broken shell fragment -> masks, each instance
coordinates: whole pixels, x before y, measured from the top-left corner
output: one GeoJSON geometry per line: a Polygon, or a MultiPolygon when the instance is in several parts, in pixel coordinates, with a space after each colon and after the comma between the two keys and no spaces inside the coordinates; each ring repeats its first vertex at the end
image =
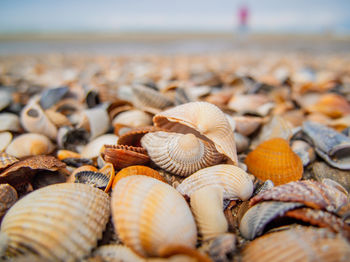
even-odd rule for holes
{"type": "Polygon", "coordinates": [[[105,107],[100,106],[98,107],[88,109],[84,109],[83,116],[87,118],[89,125],[90,136],[90,140],[102,135],[108,131],[110,124],[109,116],[105,107]]]}

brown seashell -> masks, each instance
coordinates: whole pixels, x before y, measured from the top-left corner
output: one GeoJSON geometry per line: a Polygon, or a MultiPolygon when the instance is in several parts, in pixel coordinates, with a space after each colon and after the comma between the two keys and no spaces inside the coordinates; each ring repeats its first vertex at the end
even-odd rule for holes
{"type": "Polygon", "coordinates": [[[161,93],[151,88],[141,85],[134,85],[130,88],[132,89],[133,97],[133,104],[137,107],[143,108],[144,107],[153,107],[161,109],[172,106],[174,103],[167,97],[161,93]]]}
{"type": "Polygon", "coordinates": [[[10,185],[8,184],[0,184],[0,219],[4,216],[7,211],[18,199],[17,191],[10,185]]]}
{"type": "Polygon", "coordinates": [[[333,262],[347,261],[350,255],[350,246],[346,240],[341,235],[332,233],[324,229],[316,229],[309,227],[297,227],[292,229],[265,235],[253,241],[246,245],[242,252],[242,261],[270,262],[275,261],[335,261],[333,262]]]}
{"type": "Polygon", "coordinates": [[[217,152],[213,144],[209,142],[202,140],[191,134],[167,133],[169,132],[157,131],[159,132],[154,132],[144,135],[141,141],[142,146],[146,149],[149,156],[154,163],[168,172],[182,176],[187,176],[195,172],[200,169],[210,166],[218,164],[222,161],[223,155],[217,152]]]}
{"type": "Polygon", "coordinates": [[[347,203],[347,196],[338,190],[333,187],[327,186],[319,182],[308,180],[303,181],[291,182],[287,184],[281,185],[265,191],[257,195],[250,200],[250,206],[254,205],[262,201],[272,200],[276,201],[291,202],[298,202],[302,203],[307,206],[316,209],[321,209],[326,210],[330,212],[335,212],[343,205],[347,203]]]}
{"type": "Polygon", "coordinates": [[[270,179],[276,185],[278,185],[301,179],[303,172],[303,164],[299,156],[294,153],[290,147],[287,141],[281,138],[273,138],[262,143],[253,151],[248,154],[245,160],[249,172],[260,179],[265,181],[270,179]]]}
{"type": "Polygon", "coordinates": [[[224,113],[218,108],[216,106],[206,102],[191,102],[189,103],[178,106],[155,115],[153,119],[155,126],[174,132],[185,133],[192,133],[201,138],[206,138],[212,141],[218,151],[228,157],[234,164],[238,163],[235,143],[233,131],[224,113]]]}
{"type": "Polygon", "coordinates": [[[248,136],[258,129],[263,122],[263,120],[261,117],[241,116],[234,116],[233,118],[236,124],[236,126],[235,131],[245,136],[248,136]]]}
{"type": "Polygon", "coordinates": [[[309,112],[318,112],[333,118],[338,118],[350,114],[350,105],[349,103],[344,97],[337,94],[332,93],[329,93],[322,95],[316,103],[310,106],[307,106],[306,109],[309,112]]]}
{"type": "Polygon", "coordinates": [[[18,159],[8,154],[3,152],[4,153],[0,153],[0,170],[2,170],[19,161],[18,159]]]}
{"type": "Polygon", "coordinates": [[[151,177],[159,180],[166,183],[166,181],[159,173],[159,172],[149,167],[145,166],[138,165],[134,165],[122,169],[117,173],[114,179],[112,186],[113,189],[119,180],[120,181],[122,178],[127,177],[133,175],[142,175],[151,177]]]}
{"type": "Polygon", "coordinates": [[[140,147],[141,145],[140,139],[146,134],[150,132],[162,131],[162,129],[154,126],[142,126],[144,127],[139,127],[133,128],[129,131],[121,135],[118,140],[117,144],[120,145],[125,145],[129,146],[140,147]]]}
{"type": "Polygon", "coordinates": [[[148,163],[150,159],[147,153],[146,149],[145,149],[141,147],[137,147],[118,145],[105,145],[103,150],[102,152],[102,156],[105,161],[108,162],[112,163],[115,169],[120,169],[133,165],[142,165],[148,163]]]}

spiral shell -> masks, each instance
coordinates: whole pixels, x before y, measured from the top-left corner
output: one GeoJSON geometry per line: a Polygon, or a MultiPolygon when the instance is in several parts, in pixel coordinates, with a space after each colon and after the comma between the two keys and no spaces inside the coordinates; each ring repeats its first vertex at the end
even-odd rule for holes
{"type": "Polygon", "coordinates": [[[148,154],[153,162],[166,171],[181,176],[187,176],[195,172],[200,169],[220,163],[223,155],[217,152],[213,144],[198,138],[192,134],[185,134],[171,133],[159,131],[159,132],[148,133],[141,139],[141,143],[144,148],[146,148],[148,154]]]}
{"type": "Polygon", "coordinates": [[[122,241],[136,252],[144,256],[158,256],[161,249],[167,246],[176,245],[184,245],[193,248],[195,245],[197,237],[196,226],[191,211],[183,197],[172,187],[154,178],[143,176],[130,176],[122,179],[117,183],[113,191],[112,198],[112,214],[114,225],[122,241]]]}
{"type": "Polygon", "coordinates": [[[101,237],[110,213],[109,198],[107,194],[95,188],[81,184],[64,183],[52,185],[39,189],[29,194],[16,203],[6,214],[1,225],[1,229],[0,236],[6,240],[6,253],[11,256],[15,256],[21,254],[37,254],[48,260],[61,261],[73,261],[78,260],[89,253],[92,248],[96,246],[97,240],[101,237]]]}

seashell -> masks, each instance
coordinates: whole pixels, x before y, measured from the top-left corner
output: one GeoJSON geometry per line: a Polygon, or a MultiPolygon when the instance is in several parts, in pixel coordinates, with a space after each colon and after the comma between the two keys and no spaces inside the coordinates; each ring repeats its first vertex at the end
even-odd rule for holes
{"type": "Polygon", "coordinates": [[[105,161],[108,162],[112,163],[115,169],[120,169],[133,165],[142,165],[148,163],[150,159],[145,149],[141,147],[137,147],[118,145],[104,145],[104,148],[102,152],[102,156],[105,161]]]}
{"type": "Polygon", "coordinates": [[[35,254],[50,261],[75,261],[80,259],[89,254],[92,248],[97,245],[97,240],[102,237],[102,233],[107,223],[110,214],[109,199],[108,195],[102,191],[86,185],[80,184],[63,183],[48,186],[37,190],[29,194],[17,202],[6,214],[1,225],[0,237],[4,240],[3,245],[6,249],[6,253],[11,256],[16,256],[22,254],[35,254]]]}
{"type": "Polygon", "coordinates": [[[335,212],[343,205],[347,203],[347,196],[338,190],[334,188],[315,181],[307,180],[302,181],[290,182],[290,183],[274,187],[257,195],[250,200],[250,206],[254,205],[262,201],[273,200],[273,201],[294,202],[298,202],[302,203],[306,206],[316,209],[326,210],[330,212],[335,212]]]}
{"type": "Polygon", "coordinates": [[[80,149],[89,142],[89,135],[88,131],[82,128],[75,128],[67,126],[66,126],[59,128],[57,136],[57,143],[60,149],[61,148],[62,148],[73,151],[77,151],[80,149]]]}
{"type": "Polygon", "coordinates": [[[73,115],[73,114],[77,112],[80,112],[85,109],[84,108],[82,104],[75,99],[73,98],[65,98],[59,101],[53,106],[50,109],[56,112],[59,112],[67,116],[73,115]]]}
{"type": "Polygon", "coordinates": [[[10,113],[1,113],[0,116],[0,131],[6,131],[19,132],[21,128],[20,126],[20,122],[19,118],[16,114],[10,113]]]}
{"type": "Polygon", "coordinates": [[[206,102],[193,102],[181,105],[180,105],[155,115],[153,119],[155,126],[174,132],[183,133],[192,133],[201,138],[205,137],[206,138],[213,142],[218,152],[222,153],[229,158],[232,162],[236,164],[238,163],[233,131],[229,124],[225,115],[221,110],[214,105],[206,102]]]}
{"type": "Polygon", "coordinates": [[[129,262],[145,262],[145,259],[141,257],[135,253],[129,248],[127,246],[121,245],[111,244],[109,245],[104,245],[99,247],[92,253],[91,258],[100,258],[102,262],[103,261],[108,262],[118,261],[129,262]]]}
{"type": "Polygon", "coordinates": [[[6,153],[2,152],[1,154],[0,152],[0,170],[2,170],[19,161],[18,159],[13,156],[10,155],[6,153]]]}
{"type": "Polygon", "coordinates": [[[243,116],[234,116],[233,118],[236,124],[236,126],[235,131],[245,136],[249,136],[250,135],[259,128],[262,123],[263,123],[263,119],[259,117],[243,116]]]}
{"type": "Polygon", "coordinates": [[[66,166],[75,167],[80,167],[86,165],[91,165],[93,164],[93,160],[85,158],[66,158],[61,161],[68,165],[66,166]]]}
{"type": "Polygon", "coordinates": [[[162,129],[152,126],[143,126],[145,127],[141,127],[133,128],[129,131],[121,135],[118,140],[118,145],[126,145],[130,146],[139,147],[141,146],[141,142],[140,141],[142,137],[146,134],[151,132],[162,131],[162,129]]]}
{"type": "Polygon", "coordinates": [[[12,142],[8,145],[6,149],[6,153],[19,158],[28,156],[37,155],[50,154],[54,150],[54,146],[52,142],[45,136],[40,134],[32,133],[27,133],[19,136],[12,140],[12,142]]]}
{"type": "Polygon", "coordinates": [[[109,182],[109,177],[106,175],[102,173],[94,171],[81,171],[75,174],[75,179],[74,183],[78,183],[87,184],[100,189],[105,190],[109,182]]]}
{"type": "Polygon", "coordinates": [[[12,98],[11,93],[7,90],[0,90],[0,111],[1,111],[11,104],[12,100],[12,98]]]}
{"type": "Polygon", "coordinates": [[[99,156],[102,149],[105,144],[116,144],[118,138],[119,137],[113,134],[106,134],[96,138],[90,142],[85,146],[81,152],[81,156],[85,158],[89,158],[91,159],[95,158],[99,156]]]}
{"type": "Polygon", "coordinates": [[[266,141],[261,144],[254,150],[248,154],[245,160],[245,164],[248,166],[248,171],[258,178],[264,181],[270,179],[276,185],[278,185],[301,179],[303,172],[303,164],[299,156],[294,153],[290,147],[287,141],[281,138],[273,138],[266,141]]]}
{"type": "MultiPolygon", "coordinates": [[[[164,257],[164,259],[159,260],[163,262],[166,262],[171,261],[176,262],[194,262],[198,261],[205,262],[212,262],[212,260],[207,257],[207,255],[199,251],[194,248],[191,248],[187,246],[181,245],[171,245],[169,246],[165,246],[161,248],[160,248],[159,252],[161,257],[164,257]]],[[[146,260],[148,261],[160,261],[157,259],[158,258],[151,259],[153,258],[146,260]]]]}
{"type": "Polygon", "coordinates": [[[104,191],[107,193],[111,187],[115,177],[115,171],[113,165],[111,163],[107,163],[98,171],[103,174],[107,177],[108,177],[108,182],[107,186],[106,186],[104,191]]]}
{"type": "Polygon", "coordinates": [[[0,132],[0,152],[3,152],[8,146],[11,143],[12,139],[12,134],[9,132],[0,132]]]}
{"type": "Polygon", "coordinates": [[[39,101],[40,106],[45,110],[46,109],[50,108],[62,99],[67,94],[69,90],[68,87],[60,87],[56,88],[46,89],[42,94],[39,101]]]}
{"type": "Polygon", "coordinates": [[[122,178],[134,175],[139,175],[148,176],[159,180],[166,183],[166,181],[159,173],[159,172],[149,167],[145,166],[137,165],[133,165],[135,166],[130,166],[122,169],[117,173],[114,179],[112,186],[113,189],[119,180],[120,181],[122,178]]]}
{"type": "Polygon", "coordinates": [[[306,111],[311,112],[318,112],[333,118],[338,118],[350,114],[350,105],[348,101],[342,96],[337,94],[331,93],[327,93],[320,96],[318,101],[315,103],[305,107],[306,111]]]}
{"type": "Polygon", "coordinates": [[[10,185],[8,184],[0,184],[0,219],[4,216],[7,211],[18,199],[17,191],[10,185]]]}
{"type": "Polygon", "coordinates": [[[105,107],[103,107],[99,106],[94,108],[86,109],[82,113],[85,118],[86,116],[89,126],[90,136],[90,140],[102,135],[108,131],[110,124],[109,116],[105,107]]]}
{"type": "Polygon", "coordinates": [[[202,236],[204,241],[215,237],[228,231],[228,224],[225,217],[223,210],[223,191],[222,187],[218,186],[206,186],[192,193],[190,200],[191,209],[195,218],[198,229],[202,236]]]}
{"type": "Polygon", "coordinates": [[[183,197],[172,187],[154,178],[143,176],[129,176],[119,181],[114,188],[112,196],[112,216],[115,227],[122,241],[137,253],[143,256],[158,256],[161,249],[168,246],[175,245],[183,245],[191,248],[195,247],[197,237],[196,226],[191,211],[183,197]]]}
{"type": "Polygon", "coordinates": [[[294,210],[288,211],[285,216],[305,222],[315,226],[321,227],[325,227],[335,233],[339,233],[349,240],[350,238],[350,226],[343,222],[341,218],[339,218],[331,213],[320,210],[316,210],[308,208],[300,208],[294,210]]]}
{"type": "Polygon", "coordinates": [[[230,109],[240,113],[240,114],[244,114],[249,113],[261,116],[266,116],[269,112],[274,106],[274,104],[270,102],[269,98],[267,96],[259,94],[250,94],[248,95],[234,95],[230,100],[228,104],[228,106],[230,109]]]}
{"type": "Polygon", "coordinates": [[[309,145],[309,144],[302,140],[294,140],[292,143],[291,148],[295,154],[296,153],[299,156],[302,161],[303,165],[303,166],[307,166],[309,163],[313,162],[316,158],[315,152],[314,148],[309,145]]]}
{"type": "Polygon", "coordinates": [[[187,176],[195,172],[200,169],[220,163],[223,157],[222,154],[218,153],[212,143],[202,140],[191,134],[167,133],[169,132],[157,131],[159,132],[154,132],[144,135],[141,140],[142,147],[146,149],[149,156],[154,163],[168,172],[182,176],[187,176]]]}
{"type": "Polygon", "coordinates": [[[117,125],[121,125],[131,127],[136,127],[147,126],[152,124],[152,117],[148,114],[140,110],[128,110],[130,111],[126,111],[119,114],[113,119],[112,123],[115,128],[116,126],[117,125]]]}
{"type": "Polygon", "coordinates": [[[68,150],[67,150],[62,149],[57,151],[57,157],[59,160],[63,160],[69,158],[81,158],[81,155],[78,153],[68,150]]]}
{"type": "Polygon", "coordinates": [[[206,249],[206,254],[207,252],[213,261],[228,262],[232,261],[232,259],[237,251],[237,249],[236,245],[237,239],[235,235],[231,233],[226,233],[218,236],[210,240],[206,249]]]}
{"type": "Polygon", "coordinates": [[[288,202],[266,201],[268,202],[263,202],[253,206],[244,214],[240,223],[239,229],[243,237],[249,240],[252,240],[258,236],[262,235],[266,226],[272,221],[277,218],[283,216],[288,211],[302,206],[304,204],[300,203],[288,202]]]}
{"type": "Polygon", "coordinates": [[[174,103],[167,97],[161,93],[153,89],[146,86],[140,85],[134,85],[130,88],[132,89],[133,97],[133,104],[137,107],[143,108],[144,107],[153,107],[161,109],[172,106],[174,103]]]}
{"type": "Polygon", "coordinates": [[[68,183],[74,183],[75,179],[75,175],[80,172],[85,171],[89,171],[98,172],[98,170],[95,166],[89,165],[85,165],[81,166],[77,168],[72,172],[67,180],[68,183]]]}
{"type": "Polygon", "coordinates": [[[21,112],[20,119],[21,124],[24,128],[27,131],[33,133],[38,133],[46,136],[54,140],[56,139],[58,130],[57,129],[55,125],[51,122],[39,105],[35,102],[32,102],[25,106],[21,112]]]}
{"type": "Polygon", "coordinates": [[[270,262],[271,261],[342,261],[347,261],[350,254],[350,246],[346,240],[341,235],[332,233],[324,229],[317,229],[310,227],[297,227],[292,229],[265,235],[253,241],[246,245],[242,252],[242,261],[270,262]]]}
{"type": "Polygon", "coordinates": [[[334,167],[341,169],[350,169],[350,138],[330,128],[320,124],[314,122],[306,121],[303,125],[303,130],[307,135],[311,139],[315,146],[316,153],[322,158],[329,164],[334,167]]]}
{"type": "Polygon", "coordinates": [[[223,164],[218,165],[202,169],[196,172],[182,181],[182,183],[176,188],[182,195],[186,195],[190,197],[196,191],[200,189],[209,185],[215,186],[219,186],[223,188],[223,195],[224,199],[240,199],[245,200],[249,199],[253,192],[253,185],[252,181],[247,173],[238,167],[233,165],[223,164]]]}
{"type": "Polygon", "coordinates": [[[245,136],[239,133],[234,132],[236,133],[234,133],[236,144],[237,152],[239,153],[243,152],[247,150],[249,146],[249,139],[245,136]]]}
{"type": "Polygon", "coordinates": [[[337,182],[333,180],[328,178],[323,178],[321,182],[326,185],[329,186],[333,187],[340,191],[346,195],[348,195],[348,191],[340,184],[337,182]]]}
{"type": "Polygon", "coordinates": [[[49,110],[45,110],[45,113],[48,118],[55,126],[59,127],[66,126],[70,126],[71,124],[70,120],[63,114],[59,112],[58,112],[48,109],[49,110]]]}

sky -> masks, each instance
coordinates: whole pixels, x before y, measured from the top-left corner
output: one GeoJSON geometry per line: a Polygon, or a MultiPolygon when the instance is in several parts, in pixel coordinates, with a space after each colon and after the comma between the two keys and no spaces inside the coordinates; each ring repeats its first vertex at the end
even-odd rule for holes
{"type": "Polygon", "coordinates": [[[273,32],[319,32],[330,31],[342,33],[350,33],[350,0],[219,0],[104,0],[0,0],[0,33],[27,32],[105,32],[140,31],[230,31],[237,27],[237,9],[242,3],[246,3],[250,11],[249,27],[254,31],[273,32]]]}

